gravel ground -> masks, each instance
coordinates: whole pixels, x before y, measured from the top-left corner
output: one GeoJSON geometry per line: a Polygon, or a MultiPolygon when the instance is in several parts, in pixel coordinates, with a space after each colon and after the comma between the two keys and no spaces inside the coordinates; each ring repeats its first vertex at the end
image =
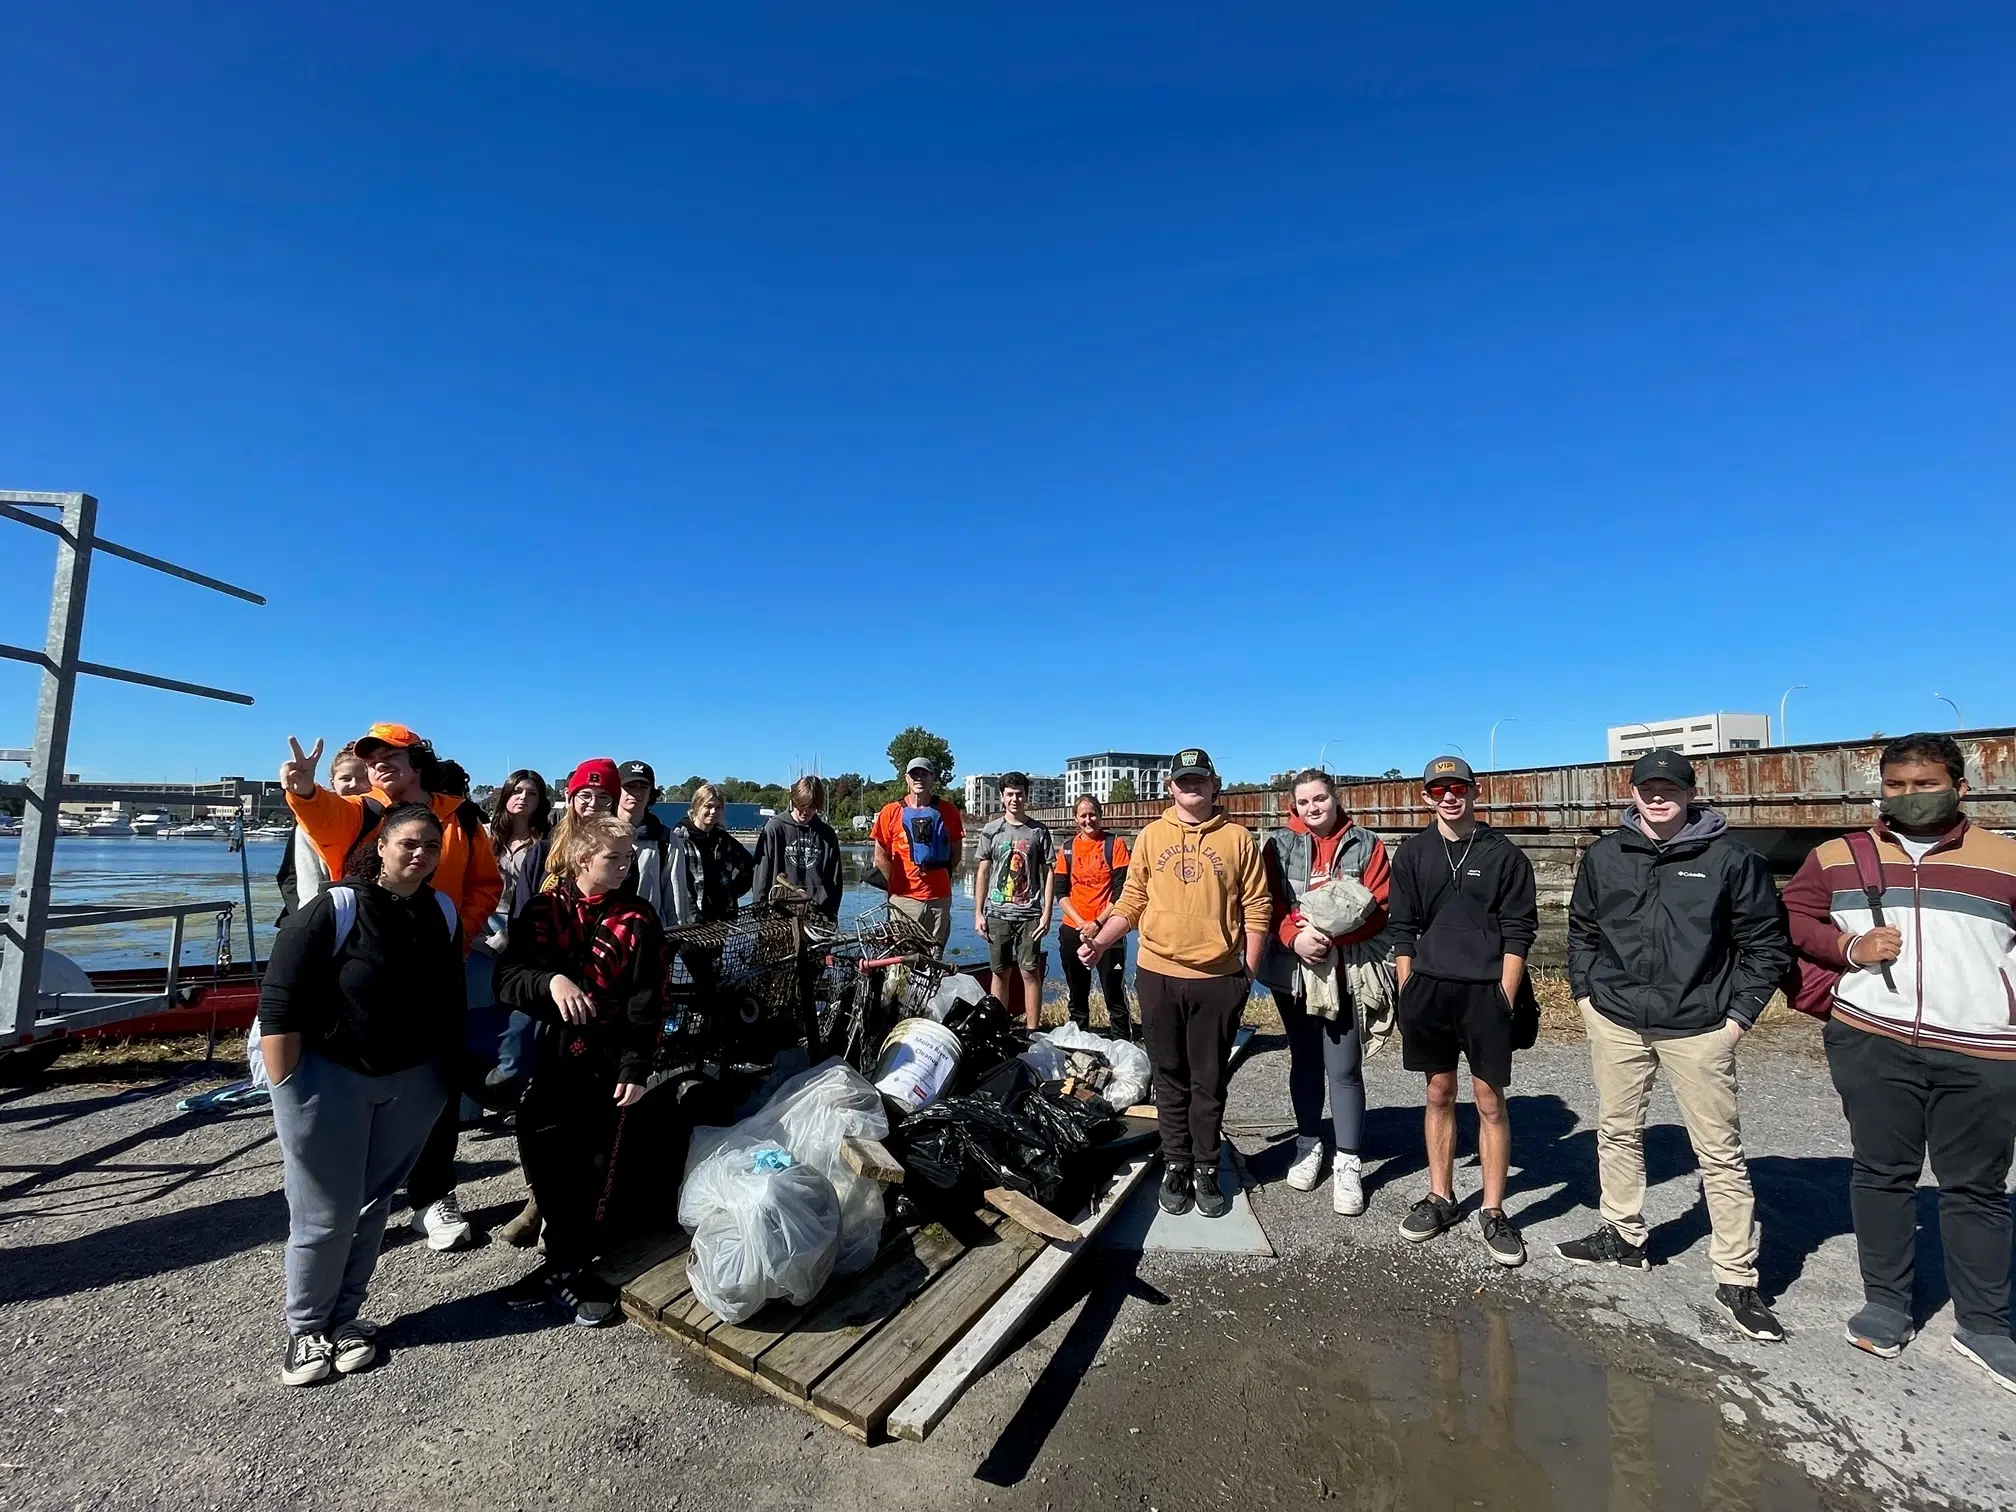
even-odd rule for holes
{"type": "MultiPolygon", "coordinates": [[[[1746,1056],[1745,1128],[1763,1209],[1765,1284],[1792,1336],[1785,1346],[1755,1346],[1716,1321],[1705,1255],[1706,1220],[1677,1111],[1662,1091],[1652,1107],[1650,1212],[1662,1265],[1648,1274],[1579,1271],[1539,1252],[1594,1221],[1593,1093],[1580,1047],[1544,1042],[1517,1066],[1513,1211],[1537,1256],[1519,1273],[1491,1266],[1467,1229],[1415,1250],[1393,1228],[1422,1186],[1418,1084],[1390,1053],[1371,1063],[1370,1214],[1352,1221],[1285,1187],[1286,1055],[1267,1037],[1235,1083],[1230,1118],[1279,1262],[1160,1256],[1092,1260],[1026,1344],[969,1393],[928,1443],[864,1449],[633,1327],[583,1331],[501,1308],[491,1295],[531,1263],[500,1244],[437,1257],[396,1227],[374,1285],[371,1314],[392,1323],[390,1359],[369,1374],[306,1392],[278,1387],[280,1251],[286,1229],[277,1151],[263,1113],[200,1121],[172,1111],[188,1084],[80,1085],[0,1094],[0,1355],[0,1507],[203,1508],[387,1506],[709,1508],[1044,1507],[1086,1501],[1169,1507],[1201,1504],[1206,1482],[1268,1507],[1335,1493],[1336,1470],[1307,1470],[1336,1434],[1295,1451],[1287,1468],[1252,1457],[1253,1428],[1231,1439],[1214,1410],[1155,1413],[1154,1367],[1179,1356],[1190,1397],[1266,1415],[1294,1350],[1270,1342],[1287,1321],[1301,1341],[1389,1334],[1403,1352],[1442,1318],[1506,1317],[1523,1366],[1573,1347],[1713,1404],[1745,1436],[1815,1473],[1845,1502],[2003,1507],[2016,1503],[2016,1401],[1980,1380],[1949,1348],[1950,1308],[1898,1362],[1870,1360],[1841,1342],[1840,1325],[1860,1297],[1846,1207],[1846,1133],[1821,1064],[1778,1049],[1746,1056]],[[1225,1445],[1185,1460],[1184,1443],[1225,1445]]],[[[464,1203],[482,1227],[503,1221],[523,1194],[508,1139],[466,1136],[464,1203]]],[[[1943,1301],[1932,1228],[1920,1286],[1943,1301]]],[[[1359,1505],[1416,1505],[1400,1491],[1359,1505]]],[[[1458,1188],[1474,1194],[1477,1173],[1465,1161],[1458,1188]]]]}

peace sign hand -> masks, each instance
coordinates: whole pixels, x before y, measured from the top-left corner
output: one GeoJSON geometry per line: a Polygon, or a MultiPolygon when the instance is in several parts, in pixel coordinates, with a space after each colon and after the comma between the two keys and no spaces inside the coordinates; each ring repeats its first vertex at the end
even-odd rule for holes
{"type": "Polygon", "coordinates": [[[291,758],[280,766],[279,783],[289,792],[305,798],[313,795],[317,788],[316,769],[324,750],[324,741],[319,736],[311,753],[304,751],[297,737],[289,735],[291,758]]]}

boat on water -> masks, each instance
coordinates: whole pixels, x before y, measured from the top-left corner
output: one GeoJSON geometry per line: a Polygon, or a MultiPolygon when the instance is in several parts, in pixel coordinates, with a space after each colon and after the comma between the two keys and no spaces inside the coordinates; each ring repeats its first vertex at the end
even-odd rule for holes
{"type": "Polygon", "coordinates": [[[209,822],[193,822],[173,827],[162,832],[169,837],[176,838],[219,839],[227,837],[227,832],[217,824],[209,822]]]}
{"type": "Polygon", "coordinates": [[[284,824],[270,823],[247,831],[246,838],[251,840],[272,841],[281,841],[289,839],[293,835],[295,826],[290,823],[284,824]]]}
{"type": "Polygon", "coordinates": [[[137,836],[157,836],[173,826],[173,817],[164,812],[152,811],[135,815],[131,821],[132,833],[137,836]]]}
{"type": "Polygon", "coordinates": [[[90,819],[85,825],[81,833],[88,837],[99,838],[130,837],[135,833],[131,824],[123,814],[107,814],[90,819]]]}

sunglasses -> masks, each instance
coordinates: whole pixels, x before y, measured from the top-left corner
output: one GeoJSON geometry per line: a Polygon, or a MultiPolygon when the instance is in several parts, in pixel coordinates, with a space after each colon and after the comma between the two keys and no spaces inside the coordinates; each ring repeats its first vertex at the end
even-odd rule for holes
{"type": "Polygon", "coordinates": [[[1430,784],[1425,789],[1430,797],[1438,800],[1445,796],[1452,795],[1465,798],[1473,790],[1469,783],[1459,781],[1430,784]]]}

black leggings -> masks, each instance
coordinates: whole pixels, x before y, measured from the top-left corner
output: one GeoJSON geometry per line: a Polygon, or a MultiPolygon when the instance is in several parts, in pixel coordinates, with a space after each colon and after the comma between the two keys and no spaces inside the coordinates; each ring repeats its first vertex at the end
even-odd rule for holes
{"type": "MultiPolygon", "coordinates": [[[[1137,1038],[1134,1032],[1124,986],[1126,955],[1126,943],[1124,937],[1102,956],[1096,968],[1101,992],[1107,1007],[1112,1037],[1131,1041],[1137,1038]]],[[[1089,1028],[1090,992],[1095,968],[1087,968],[1077,954],[1083,939],[1080,931],[1067,923],[1060,927],[1059,948],[1068,990],[1070,1021],[1082,1028],[1089,1028]]]]}
{"type": "Polygon", "coordinates": [[[521,1165],[546,1226],[545,1245],[550,1263],[564,1270],[588,1264],[600,1249],[599,1221],[620,1113],[613,1099],[617,1081],[613,1059],[593,1049],[577,1058],[564,1051],[580,1035],[570,1026],[542,1025],[540,1062],[517,1113],[521,1165]]]}

